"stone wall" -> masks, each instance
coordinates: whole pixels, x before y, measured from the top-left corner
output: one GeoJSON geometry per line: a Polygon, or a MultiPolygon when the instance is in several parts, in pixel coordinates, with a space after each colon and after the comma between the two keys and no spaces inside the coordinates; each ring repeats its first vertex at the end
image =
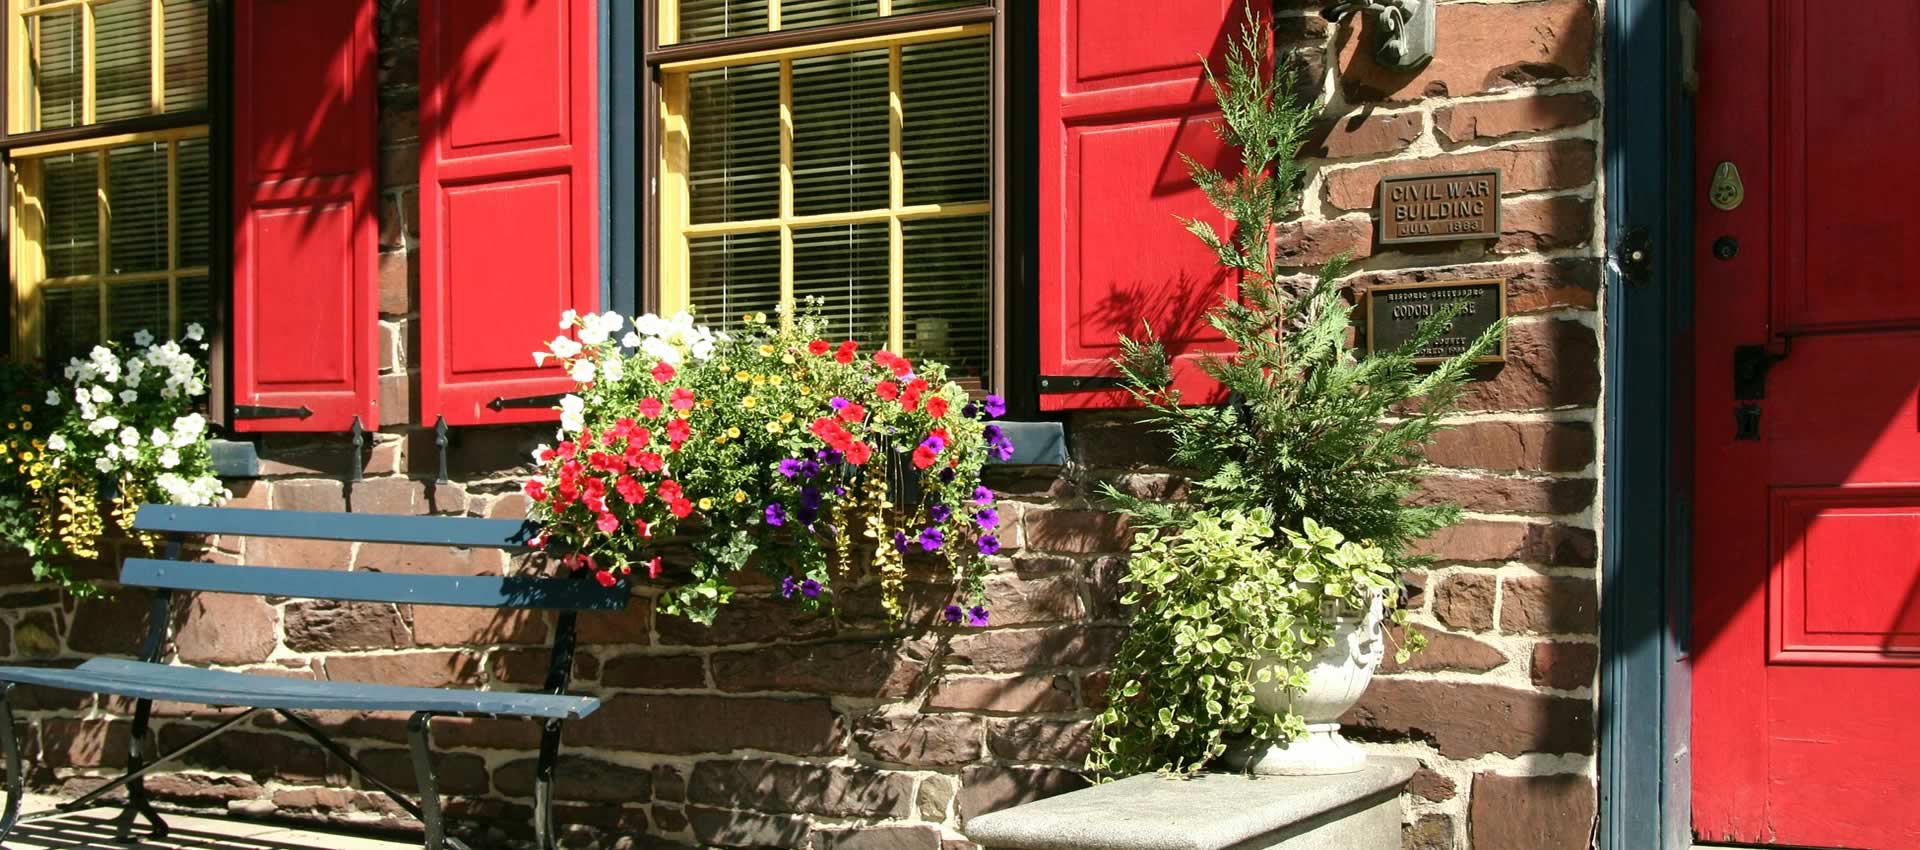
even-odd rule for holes
{"type": "MultiPolygon", "coordinates": [[[[1486,371],[1457,427],[1435,445],[1422,498],[1462,502],[1470,519],[1431,541],[1434,568],[1408,577],[1428,651],[1386,671],[1349,718],[1357,738],[1424,763],[1410,795],[1407,847],[1549,850],[1587,847],[1594,811],[1599,343],[1597,10],[1586,0],[1443,3],[1437,61],[1412,78],[1384,78],[1299,0],[1281,0],[1281,31],[1290,59],[1331,97],[1304,213],[1275,235],[1278,254],[1301,267],[1352,251],[1355,285],[1449,277],[1510,278],[1511,361],[1486,371]],[[1506,171],[1505,234],[1494,242],[1375,251],[1367,209],[1380,174],[1487,167],[1506,171]]],[[[1005,551],[988,586],[994,627],[975,631],[931,625],[940,586],[915,583],[909,626],[888,628],[870,591],[854,594],[836,619],[804,615],[763,587],[751,588],[709,629],[655,615],[644,590],[627,614],[584,616],[577,689],[606,699],[602,712],[567,729],[561,793],[569,843],[847,848],[963,848],[966,816],[1082,785],[1078,770],[1126,614],[1116,602],[1125,524],[1089,503],[1097,482],[1115,481],[1138,493],[1172,493],[1180,484],[1161,447],[1123,414],[1080,414],[1068,419],[1073,461],[1067,468],[995,468],[990,484],[1007,495],[1005,551]]],[[[181,614],[179,661],[282,675],[407,684],[534,688],[543,676],[548,620],[484,612],[205,596],[181,614]]],[[[398,425],[373,436],[361,481],[349,483],[347,438],[263,437],[261,480],[231,482],[238,505],[292,509],[520,517],[517,477],[544,428],[457,429],[448,457],[454,483],[436,485],[432,434],[398,425]]],[[[404,828],[405,818],[282,724],[262,720],[195,754],[189,770],[150,783],[169,804],[404,828]]],[[[413,4],[382,2],[382,407],[411,409],[418,155],[413,4]]],[[[136,594],[83,604],[28,585],[17,569],[0,569],[0,652],[22,662],[64,664],[137,646],[146,609],[136,594]]],[[[437,733],[445,791],[461,796],[453,815],[498,837],[526,837],[536,728],[527,723],[447,720],[437,733]]],[[[20,713],[38,785],[74,790],[125,754],[127,703],[28,689],[20,713]]],[[[403,547],[228,539],[213,542],[212,560],[471,574],[507,569],[500,555],[403,547]]],[[[409,785],[400,717],[327,712],[319,722],[385,775],[409,785]]],[[[216,718],[202,707],[160,705],[157,736],[168,747],[216,718]]]]}

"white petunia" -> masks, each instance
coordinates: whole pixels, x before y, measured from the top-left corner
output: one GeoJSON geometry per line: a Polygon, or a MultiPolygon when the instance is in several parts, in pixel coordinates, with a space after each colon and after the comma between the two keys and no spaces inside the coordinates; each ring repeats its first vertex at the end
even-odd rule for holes
{"type": "Polygon", "coordinates": [[[50,406],[58,406],[62,400],[58,391],[50,388],[47,392],[45,403],[50,406]]]}
{"type": "Polygon", "coordinates": [[[144,348],[153,344],[155,338],[148,330],[142,329],[135,332],[133,338],[135,345],[144,348]]]}
{"type": "Polygon", "coordinates": [[[574,361],[569,368],[569,376],[577,383],[588,383],[594,380],[596,369],[593,361],[584,358],[574,361]]]}
{"type": "Polygon", "coordinates": [[[55,433],[47,438],[46,445],[48,450],[56,452],[65,451],[68,447],[68,443],[64,435],[55,433]]]}
{"type": "Polygon", "coordinates": [[[104,457],[96,458],[95,465],[98,471],[104,473],[109,473],[113,471],[115,466],[114,462],[108,458],[104,457]]]}
{"type": "Polygon", "coordinates": [[[140,436],[137,430],[131,427],[128,427],[121,430],[119,434],[119,439],[122,444],[128,447],[134,447],[139,445],[140,441],[140,436]]]}
{"type": "Polygon", "coordinates": [[[169,448],[162,451],[158,458],[161,465],[165,468],[171,469],[177,466],[180,462],[180,458],[176,450],[169,448]]]}

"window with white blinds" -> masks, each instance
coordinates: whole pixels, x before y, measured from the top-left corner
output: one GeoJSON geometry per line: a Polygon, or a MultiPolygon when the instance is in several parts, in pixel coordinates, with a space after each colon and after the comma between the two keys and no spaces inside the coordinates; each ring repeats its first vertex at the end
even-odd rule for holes
{"type": "Polygon", "coordinates": [[[211,168],[207,127],[191,124],[156,131],[128,132],[115,122],[207,109],[209,0],[8,0],[15,42],[8,69],[11,81],[7,121],[11,134],[24,140],[6,153],[15,188],[10,247],[14,272],[15,351],[56,365],[106,339],[125,339],[142,329],[159,336],[178,335],[189,322],[207,322],[213,311],[207,273],[211,255],[211,168]],[[59,140],[35,145],[32,133],[67,131],[59,140]]]}
{"type": "MultiPolygon", "coordinates": [[[[992,31],[984,23],[663,64],[662,305],[691,308],[706,322],[730,327],[744,314],[799,303],[819,304],[834,333],[915,357],[934,357],[982,384],[990,381],[993,294],[992,243],[992,31]]],[[[708,40],[981,4],[956,0],[683,0],[664,12],[681,41],[708,40]]]]}

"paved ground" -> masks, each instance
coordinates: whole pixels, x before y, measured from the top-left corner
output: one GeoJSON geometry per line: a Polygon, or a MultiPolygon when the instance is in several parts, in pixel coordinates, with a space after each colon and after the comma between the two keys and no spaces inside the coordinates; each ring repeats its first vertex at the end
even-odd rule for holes
{"type": "MultiPolygon", "coordinates": [[[[21,824],[7,841],[7,850],[75,850],[95,847],[128,850],[417,850],[418,845],[408,842],[224,818],[206,818],[169,814],[165,816],[172,829],[167,839],[121,844],[113,842],[112,809],[103,809],[21,824]]],[[[52,797],[29,796],[24,807],[26,811],[44,810],[56,802],[52,797]]]]}

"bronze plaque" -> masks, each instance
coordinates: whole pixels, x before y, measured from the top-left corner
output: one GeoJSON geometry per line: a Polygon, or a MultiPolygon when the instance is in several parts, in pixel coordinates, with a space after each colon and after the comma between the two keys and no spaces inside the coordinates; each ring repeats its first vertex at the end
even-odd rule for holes
{"type": "Polygon", "coordinates": [[[1501,173],[1496,170],[1383,178],[1379,185],[1379,242],[1384,245],[1489,238],[1497,238],[1501,231],[1501,173]]]}
{"type": "MultiPolygon", "coordinates": [[[[1437,363],[1462,353],[1486,330],[1506,315],[1506,279],[1476,279],[1376,286],[1367,291],[1367,319],[1368,352],[1396,349],[1408,342],[1422,321],[1456,303],[1465,303],[1464,307],[1447,332],[1416,353],[1416,363],[1437,363]]],[[[1495,349],[1480,358],[1478,362],[1503,362],[1507,352],[1504,332],[1495,349]]]]}

